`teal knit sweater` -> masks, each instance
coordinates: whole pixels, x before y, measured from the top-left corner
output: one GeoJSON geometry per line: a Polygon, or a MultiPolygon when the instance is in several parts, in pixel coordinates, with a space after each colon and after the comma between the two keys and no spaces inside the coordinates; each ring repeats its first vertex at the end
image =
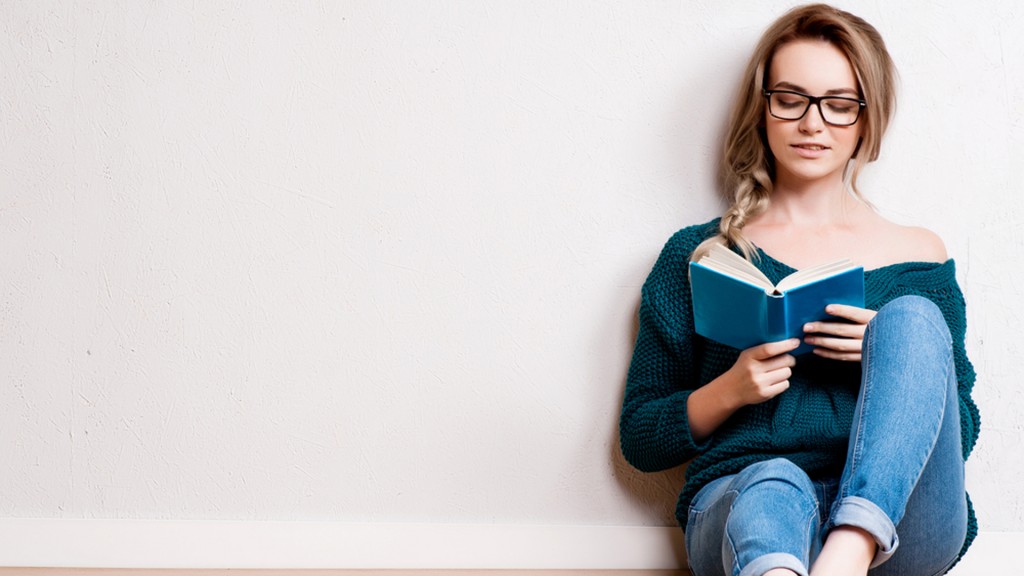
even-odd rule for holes
{"type": "MultiPolygon", "coordinates": [[[[710,438],[698,444],[691,435],[685,408],[690,393],[730,369],[740,352],[694,334],[687,264],[695,246],[718,232],[718,220],[680,230],[667,243],[643,287],[639,316],[639,329],[628,376],[620,420],[620,443],[625,458],[641,471],[658,471],[688,463],[685,483],[677,503],[676,518],[685,527],[689,503],[704,484],[724,475],[736,473],[753,463],[779,457],[793,461],[813,478],[837,477],[843,468],[860,379],[860,364],[827,360],[810,354],[799,357],[787,391],[764,403],[743,407],[722,424],[710,438]]],[[[966,327],[965,300],[956,280],[953,259],[943,263],[909,262],[865,271],[866,307],[875,310],[900,295],[918,295],[931,299],[944,314],[953,339],[964,456],[965,461],[976,443],[981,420],[971,394],[976,375],[963,347],[966,327]]],[[[795,270],[759,251],[758,267],[775,283],[795,270]]],[[[962,555],[977,534],[977,519],[968,499],[969,523],[962,555]]]]}

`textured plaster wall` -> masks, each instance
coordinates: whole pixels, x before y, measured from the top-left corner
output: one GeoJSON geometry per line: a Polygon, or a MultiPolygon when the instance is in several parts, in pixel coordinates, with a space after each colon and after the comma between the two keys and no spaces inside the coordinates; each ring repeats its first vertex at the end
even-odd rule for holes
{"type": "MultiPolygon", "coordinates": [[[[479,2],[5,2],[0,10],[0,517],[258,519],[595,524],[669,524],[680,472],[641,476],[622,462],[616,447],[616,417],[632,342],[639,288],[663,242],[676,228],[715,216],[714,163],[728,101],[756,35],[790,2],[479,2]]],[[[985,530],[1024,530],[1023,391],[1019,379],[1024,201],[1019,177],[1024,149],[1024,14],[1016,1],[1001,0],[977,9],[953,2],[842,2],[880,27],[899,66],[904,84],[898,118],[879,162],[862,178],[866,195],[894,219],[931,226],[945,238],[969,301],[969,351],[980,376],[976,396],[985,417],[980,443],[969,467],[969,483],[985,530]]]]}

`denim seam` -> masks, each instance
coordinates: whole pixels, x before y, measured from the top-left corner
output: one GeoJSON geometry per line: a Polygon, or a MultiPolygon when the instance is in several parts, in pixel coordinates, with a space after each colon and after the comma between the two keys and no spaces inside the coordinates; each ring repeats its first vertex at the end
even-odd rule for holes
{"type": "MultiPolygon", "coordinates": [[[[951,349],[947,349],[945,355],[945,372],[943,380],[943,384],[945,392],[947,395],[951,392],[955,394],[959,397],[955,372],[954,358],[951,349]],[[953,377],[953,385],[949,386],[951,374],[953,377]]],[[[943,412],[943,418],[946,417],[945,412],[943,412]]],[[[945,406],[945,401],[942,405],[945,406]]]]}
{"type": "Polygon", "coordinates": [[[734,542],[728,529],[724,529],[723,532],[723,538],[730,548],[731,556],[732,557],[731,574],[735,574],[739,572],[739,556],[734,542]]]}
{"type": "MultiPolygon", "coordinates": [[[[864,424],[864,413],[869,401],[869,388],[862,388],[864,396],[858,414],[857,429],[854,442],[851,451],[851,462],[847,463],[850,469],[851,473],[856,471],[861,455],[862,447],[860,441],[863,432],[864,424]]],[[[875,346],[875,339],[872,335],[869,326],[865,336],[865,342],[868,349],[866,354],[862,354],[862,368],[865,381],[873,368],[871,360],[875,346]]],[[[839,487],[837,501],[848,495],[848,486],[842,482],[839,487]]]]}
{"type": "Polygon", "coordinates": [[[923,315],[926,322],[930,324],[933,329],[937,331],[940,336],[942,336],[942,343],[948,348],[952,348],[952,338],[947,325],[943,324],[941,325],[936,322],[928,315],[923,315]]]}
{"type": "MultiPolygon", "coordinates": [[[[726,527],[723,531],[723,536],[730,546],[732,559],[732,571],[734,574],[737,570],[739,559],[739,554],[728,529],[726,527]]],[[[728,489],[722,496],[731,495],[730,505],[730,513],[741,491],[734,489],[728,489]]]]}
{"type": "MultiPolygon", "coordinates": [[[[688,509],[688,517],[691,517],[695,519],[699,519],[708,512],[711,506],[706,506],[697,510],[695,505],[691,503],[688,509]]],[[[728,496],[732,494],[732,499],[730,502],[730,509],[732,504],[739,495],[739,491],[735,489],[730,489],[723,492],[719,499],[714,500],[716,503],[728,496]]]]}
{"type": "Polygon", "coordinates": [[[808,515],[804,523],[805,530],[803,542],[808,543],[808,550],[807,563],[809,569],[810,559],[810,551],[813,547],[811,543],[812,532],[811,527],[816,517],[818,517],[820,513],[819,507],[819,503],[815,497],[814,500],[813,512],[808,515]]]}

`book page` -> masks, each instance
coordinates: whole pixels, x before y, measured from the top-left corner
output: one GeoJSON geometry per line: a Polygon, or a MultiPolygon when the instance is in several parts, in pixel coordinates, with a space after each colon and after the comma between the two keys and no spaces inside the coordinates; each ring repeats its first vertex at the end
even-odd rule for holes
{"type": "Polygon", "coordinates": [[[775,288],[777,292],[782,293],[799,286],[813,282],[839,273],[857,267],[853,262],[847,259],[837,261],[828,263],[801,270],[790,275],[782,279],[775,288]]]}
{"type": "Polygon", "coordinates": [[[769,292],[773,291],[775,285],[759,269],[746,259],[721,244],[712,246],[708,253],[700,259],[699,263],[722,273],[763,288],[769,292]]]}

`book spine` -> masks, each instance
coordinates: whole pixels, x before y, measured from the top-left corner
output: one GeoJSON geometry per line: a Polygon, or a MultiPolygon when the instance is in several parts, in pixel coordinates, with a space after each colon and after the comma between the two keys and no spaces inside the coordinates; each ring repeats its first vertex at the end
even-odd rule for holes
{"type": "Polygon", "coordinates": [[[774,294],[768,294],[766,300],[766,342],[772,342],[786,339],[792,336],[787,333],[786,307],[787,301],[784,295],[774,294]]]}

